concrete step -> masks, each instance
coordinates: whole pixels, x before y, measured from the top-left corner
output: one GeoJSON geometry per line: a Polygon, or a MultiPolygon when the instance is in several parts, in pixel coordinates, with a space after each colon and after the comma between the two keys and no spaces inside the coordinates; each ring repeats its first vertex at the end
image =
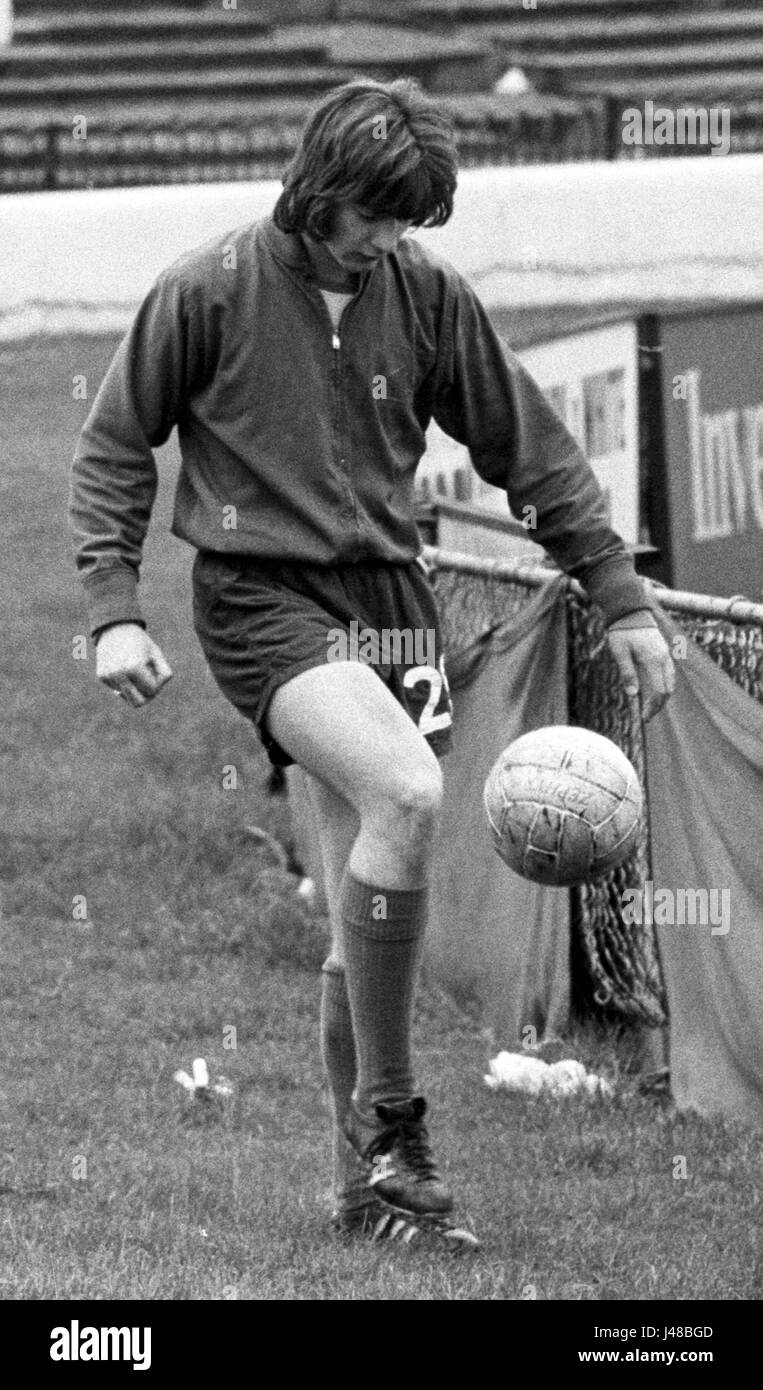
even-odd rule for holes
{"type": "Polygon", "coordinates": [[[691,101],[698,106],[706,107],[737,98],[749,100],[759,99],[763,107],[763,74],[760,68],[753,70],[745,68],[719,72],[715,70],[676,71],[657,76],[631,74],[608,78],[577,77],[573,74],[565,75],[564,90],[571,94],[602,95],[629,103],[637,103],[652,99],[655,103],[691,101]]]}
{"type": "MultiPolygon", "coordinates": [[[[449,23],[470,23],[479,20],[498,22],[506,19],[509,7],[520,17],[540,20],[543,15],[549,18],[618,18],[627,14],[656,15],[697,10],[697,0],[537,0],[536,10],[527,9],[517,0],[510,4],[505,0],[409,0],[404,9],[408,23],[420,23],[425,20],[443,26],[449,23]]],[[[345,17],[350,9],[356,14],[369,12],[374,6],[374,0],[349,0],[340,5],[341,17],[345,17]]]]}
{"type": "MultiPolygon", "coordinates": [[[[21,16],[44,16],[65,8],[68,12],[93,15],[117,8],[126,11],[139,11],[157,8],[157,0],[130,0],[130,3],[114,6],[107,0],[65,0],[65,6],[60,5],[59,0],[14,0],[14,10],[21,16]]],[[[175,4],[165,7],[184,12],[202,9],[210,0],[175,0],[175,4]]],[[[239,0],[240,5],[255,3],[258,9],[266,9],[270,0],[239,0]]]]}
{"type": "Polygon", "coordinates": [[[114,85],[121,68],[126,73],[163,69],[220,70],[250,61],[257,73],[289,64],[301,86],[300,70],[304,65],[316,67],[322,60],[331,67],[385,79],[400,76],[416,77],[428,89],[436,92],[489,90],[501,72],[501,62],[487,45],[468,39],[424,34],[394,26],[373,24],[293,25],[272,29],[268,35],[242,34],[216,22],[206,35],[164,32],[161,42],[142,33],[141,39],[68,43],[12,45],[0,59],[0,77],[34,80],[49,73],[51,82],[65,68],[73,80],[95,72],[114,85]]]}
{"type": "Polygon", "coordinates": [[[502,61],[489,44],[466,36],[436,34],[390,24],[338,23],[334,24],[296,24],[272,30],[274,40],[287,32],[294,42],[325,41],[330,62],[384,79],[407,75],[418,78],[429,91],[444,93],[459,90],[469,92],[489,90],[502,71],[502,61]]]}
{"type": "Polygon", "coordinates": [[[264,35],[271,30],[272,24],[259,12],[223,9],[222,5],[209,9],[158,6],[154,3],[139,7],[120,6],[94,11],[92,5],[80,10],[56,7],[42,13],[20,11],[17,6],[14,35],[16,41],[25,45],[55,42],[76,43],[101,43],[107,40],[116,42],[146,38],[162,39],[180,37],[191,38],[264,35]]]}
{"type": "MultiPolygon", "coordinates": [[[[572,48],[610,43],[622,46],[670,38],[680,43],[704,35],[723,40],[763,33],[763,14],[759,6],[722,7],[671,3],[667,0],[620,0],[620,4],[609,0],[546,0],[534,11],[493,1],[470,4],[425,0],[396,11],[393,28],[405,27],[424,36],[549,48],[572,48]]],[[[144,5],[101,8],[88,4],[77,10],[70,3],[62,11],[51,1],[51,8],[26,7],[16,2],[15,40],[25,45],[55,42],[94,43],[168,37],[224,37],[263,34],[278,26],[283,30],[285,15],[273,2],[269,18],[263,8],[226,10],[221,6],[201,7],[158,6],[147,1],[144,5]]],[[[378,4],[372,4],[364,16],[370,22],[378,17],[378,4]]],[[[356,11],[355,28],[360,22],[360,13],[356,11]]],[[[334,5],[334,13],[348,8],[334,5]]],[[[350,14],[342,16],[347,28],[350,14]]],[[[321,30],[333,27],[322,23],[321,30]]]]}
{"type": "Polygon", "coordinates": [[[244,69],[220,68],[206,72],[111,73],[78,74],[53,76],[0,78],[0,108],[5,107],[1,123],[7,124],[11,107],[33,104],[35,100],[67,110],[76,102],[77,110],[86,111],[87,102],[98,102],[106,98],[127,100],[143,98],[156,99],[169,95],[206,93],[224,98],[236,92],[243,94],[273,94],[314,96],[348,79],[352,74],[346,70],[329,67],[266,68],[255,73],[248,67],[244,69]]]}
{"type": "MultiPolygon", "coordinates": [[[[661,75],[679,72],[708,71],[763,67],[763,36],[719,43],[712,39],[683,45],[656,43],[652,45],[624,50],[619,47],[577,49],[562,55],[552,50],[539,47],[522,56],[522,65],[527,70],[542,69],[550,72],[562,71],[566,77],[585,78],[661,75]]],[[[505,56],[511,56],[508,48],[505,56]]],[[[517,62],[521,56],[517,50],[517,62]]]]}
{"type": "Polygon", "coordinates": [[[329,61],[326,46],[318,43],[275,42],[268,38],[230,36],[209,39],[167,37],[161,40],[143,40],[129,43],[113,42],[36,44],[26,47],[14,44],[0,53],[0,77],[40,77],[50,75],[99,73],[181,69],[189,70],[212,67],[217,69],[251,63],[253,74],[271,68],[302,65],[316,67],[329,61]]]}
{"type": "Polygon", "coordinates": [[[667,43],[683,47],[705,38],[723,44],[734,39],[763,37],[763,9],[746,7],[738,10],[701,10],[686,12],[676,11],[655,15],[646,14],[571,18],[557,18],[539,10],[532,18],[529,12],[519,10],[499,20],[478,19],[471,23],[460,25],[451,32],[505,48],[540,49],[567,52],[616,46],[623,49],[667,43]]]}
{"type": "Polygon", "coordinates": [[[131,0],[115,3],[110,0],[14,0],[15,13],[23,18],[45,18],[61,12],[76,15],[90,15],[100,18],[109,12],[140,13],[164,9],[190,15],[211,10],[223,11],[229,14],[248,17],[262,25],[270,25],[275,22],[286,23],[307,18],[318,20],[332,18],[338,7],[337,0],[235,0],[235,8],[231,0],[176,0],[131,0]]]}

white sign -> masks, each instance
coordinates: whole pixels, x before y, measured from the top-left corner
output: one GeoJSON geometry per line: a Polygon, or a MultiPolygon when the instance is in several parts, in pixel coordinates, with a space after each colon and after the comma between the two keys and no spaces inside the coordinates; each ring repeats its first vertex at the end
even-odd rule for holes
{"type": "Polygon", "coordinates": [[[759,528],[763,529],[763,403],[737,409],[729,409],[716,413],[703,412],[701,408],[701,371],[686,372],[693,511],[692,540],[696,542],[727,537],[744,532],[748,524],[748,513],[759,528]]]}
{"type": "Polygon", "coordinates": [[[13,5],[12,0],[0,0],[0,47],[7,45],[11,42],[13,31],[13,5]]]}
{"type": "MultiPolygon", "coordinates": [[[[535,378],[589,460],[607,499],[611,524],[628,544],[639,542],[638,347],[636,322],[627,321],[584,331],[522,349],[517,354],[535,378]]],[[[504,518],[508,513],[505,491],[483,482],[472,469],[467,449],[449,439],[434,422],[427,433],[427,450],[417,473],[417,490],[421,499],[436,502],[438,498],[469,502],[504,518]]]]}

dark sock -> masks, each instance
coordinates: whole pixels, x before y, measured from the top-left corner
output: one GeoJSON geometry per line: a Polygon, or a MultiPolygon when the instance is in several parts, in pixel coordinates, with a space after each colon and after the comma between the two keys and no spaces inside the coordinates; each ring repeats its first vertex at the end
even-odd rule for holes
{"type": "Polygon", "coordinates": [[[344,1209],[363,1205],[370,1199],[367,1181],[358,1157],[344,1136],[343,1124],[356,1081],[356,1053],[344,969],[329,958],[322,967],[322,983],[320,1029],[322,1057],[331,1092],[332,1108],[332,1185],[335,1204],[344,1209]]]}
{"type": "Polygon", "coordinates": [[[360,881],[347,868],[340,888],[339,907],[342,921],[347,989],[352,1015],[358,1070],[355,1099],[360,1112],[372,1117],[377,1103],[408,1099],[415,1092],[410,1039],[414,998],[427,912],[427,887],[409,890],[380,888],[360,881]]]}

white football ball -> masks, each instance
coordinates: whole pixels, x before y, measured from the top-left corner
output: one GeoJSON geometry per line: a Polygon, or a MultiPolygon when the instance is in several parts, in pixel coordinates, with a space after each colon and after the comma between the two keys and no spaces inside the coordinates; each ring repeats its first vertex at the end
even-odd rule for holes
{"type": "Polygon", "coordinates": [[[484,804],[495,849],[508,866],[523,877],[539,883],[558,886],[582,883],[600,878],[624,861],[637,845],[642,815],[642,792],[637,775],[629,759],[610,739],[586,729],[572,726],[547,726],[519,737],[502,752],[488,776],[484,790],[484,804]]]}

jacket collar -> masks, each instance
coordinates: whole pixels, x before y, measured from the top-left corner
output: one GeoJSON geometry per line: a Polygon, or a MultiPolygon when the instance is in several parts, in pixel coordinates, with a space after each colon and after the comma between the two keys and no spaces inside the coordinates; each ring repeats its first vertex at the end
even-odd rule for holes
{"type": "Polygon", "coordinates": [[[299,234],[284,232],[278,228],[271,214],[264,219],[262,226],[262,232],[266,242],[277,259],[282,262],[295,268],[300,269],[305,273],[309,273],[310,264],[299,234]]]}
{"type": "MultiPolygon", "coordinates": [[[[271,213],[262,222],[262,235],[277,260],[295,269],[310,280],[315,278],[312,264],[307,254],[300,236],[296,233],[287,233],[280,230],[274,221],[271,213]]],[[[360,284],[363,285],[371,270],[359,271],[360,284]]]]}

